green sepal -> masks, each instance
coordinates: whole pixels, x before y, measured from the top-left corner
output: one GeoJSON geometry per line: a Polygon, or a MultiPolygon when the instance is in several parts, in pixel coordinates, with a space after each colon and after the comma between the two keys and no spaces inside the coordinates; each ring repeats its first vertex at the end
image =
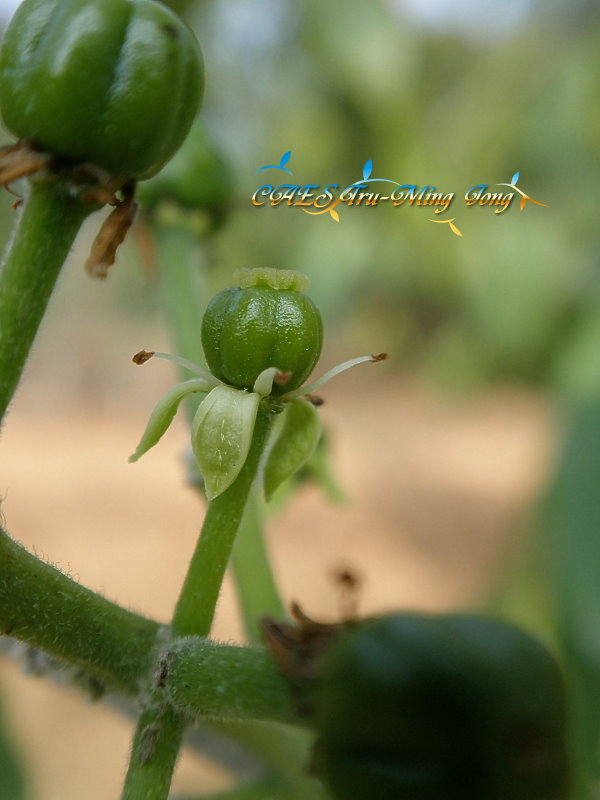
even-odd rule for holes
{"type": "Polygon", "coordinates": [[[261,399],[260,395],[221,384],[214,388],[202,402],[197,411],[192,424],[192,449],[204,478],[206,495],[209,501],[221,494],[235,481],[247,457],[251,442],[258,408],[261,399]]]}
{"type": "Polygon", "coordinates": [[[203,378],[196,378],[178,384],[167,391],[154,408],[142,437],[135,451],[129,458],[129,462],[135,462],[158,442],[170,425],[174,417],[180,402],[187,395],[194,392],[209,392],[213,385],[203,378]]]}
{"type": "Polygon", "coordinates": [[[280,484],[304,465],[314,452],[321,435],[321,424],[319,416],[314,406],[308,400],[297,398],[288,402],[273,433],[275,440],[270,450],[264,470],[264,486],[265,496],[268,502],[280,484]]]}

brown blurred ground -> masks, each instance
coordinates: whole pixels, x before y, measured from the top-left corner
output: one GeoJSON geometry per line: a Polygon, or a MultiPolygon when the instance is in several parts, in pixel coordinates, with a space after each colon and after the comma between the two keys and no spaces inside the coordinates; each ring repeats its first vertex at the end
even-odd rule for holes
{"type": "MultiPolygon", "coordinates": [[[[344,375],[324,390],[323,418],[331,432],[334,467],[350,502],[332,506],[318,489],[306,487],[269,526],[269,542],[285,599],[296,600],[316,618],[336,618],[340,612],[339,595],[331,579],[331,570],[341,564],[356,567],[365,579],[359,607],[363,614],[395,608],[443,609],[478,604],[517,545],[516,526],[544,481],[553,447],[553,419],[541,397],[508,389],[461,403],[443,400],[421,386],[395,378],[386,364],[344,375]]],[[[187,441],[181,420],[154,451],[134,466],[126,463],[155,400],[173,380],[168,364],[152,364],[139,371],[129,363],[129,356],[142,347],[164,347],[164,334],[150,321],[121,322],[120,310],[106,311],[104,324],[90,323],[87,296],[99,297],[98,317],[110,306],[110,289],[90,287],[81,273],[72,271],[55,303],[27,375],[2,433],[1,504],[8,530],[25,545],[67,570],[84,584],[133,609],[167,622],[201,523],[202,510],[194,494],[184,484],[180,461],[187,441]]],[[[6,702],[32,773],[36,800],[104,800],[118,796],[129,745],[130,724],[112,711],[87,703],[80,695],[21,674],[14,664],[2,663],[0,669],[6,702]]],[[[226,777],[186,758],[176,784],[181,791],[224,787],[226,777]]],[[[216,634],[221,638],[239,640],[241,635],[230,586],[220,602],[216,634]]]]}

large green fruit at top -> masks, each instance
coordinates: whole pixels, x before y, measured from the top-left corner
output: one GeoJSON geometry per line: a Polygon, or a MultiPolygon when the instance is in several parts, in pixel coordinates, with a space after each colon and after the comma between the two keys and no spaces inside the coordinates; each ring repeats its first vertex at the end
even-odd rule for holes
{"type": "Polygon", "coordinates": [[[155,0],[25,0],[17,10],[7,29],[0,52],[0,108],[6,127],[18,137],[47,152],[73,163],[89,162],[122,179],[143,179],[155,174],[171,157],[183,141],[199,108],[203,89],[203,67],[201,53],[193,33],[175,13],[155,0]]]}

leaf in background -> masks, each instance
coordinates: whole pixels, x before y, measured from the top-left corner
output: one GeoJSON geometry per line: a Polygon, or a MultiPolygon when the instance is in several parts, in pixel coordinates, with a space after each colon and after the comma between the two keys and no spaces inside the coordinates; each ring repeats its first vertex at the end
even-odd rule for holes
{"type": "Polygon", "coordinates": [[[576,796],[589,798],[596,795],[600,782],[600,626],[600,398],[582,404],[571,411],[569,428],[561,459],[545,507],[546,548],[551,556],[551,580],[556,589],[557,624],[570,688],[576,765],[575,774],[580,786],[576,796]]]}
{"type": "Polygon", "coordinates": [[[510,183],[512,185],[516,185],[517,181],[518,181],[520,173],[517,171],[512,177],[510,183]]]}
{"type": "Polygon", "coordinates": [[[372,161],[370,158],[365,164],[363,168],[363,180],[368,180],[371,174],[372,170],[372,161]]]}
{"type": "Polygon", "coordinates": [[[0,708],[0,798],[7,800],[22,800],[26,797],[25,782],[22,767],[19,759],[15,753],[12,738],[8,729],[7,722],[0,708]]]}

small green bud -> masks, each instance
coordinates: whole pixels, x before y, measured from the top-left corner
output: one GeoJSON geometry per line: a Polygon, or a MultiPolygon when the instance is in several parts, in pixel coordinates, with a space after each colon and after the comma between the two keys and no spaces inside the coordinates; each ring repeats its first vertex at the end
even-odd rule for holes
{"type": "Polygon", "coordinates": [[[311,373],[321,353],[323,330],[321,315],[315,305],[303,292],[306,287],[306,278],[293,271],[258,269],[239,271],[238,286],[222,290],[210,303],[203,318],[201,336],[206,359],[212,373],[224,382],[242,389],[251,390],[259,374],[270,367],[274,367],[287,378],[273,386],[273,394],[283,394],[300,386],[311,373]]]}
{"type": "Polygon", "coordinates": [[[263,400],[271,415],[282,414],[267,444],[267,458],[264,467],[264,487],[267,498],[312,456],[321,435],[320,420],[312,403],[302,398],[341,372],[361,363],[383,361],[385,354],[358,357],[334,367],[314,382],[299,388],[318,360],[322,343],[322,321],[319,311],[303,293],[309,284],[307,278],[298,272],[263,268],[237,272],[237,287],[222,291],[211,301],[202,321],[202,340],[210,373],[183,358],[163,353],[140,351],[132,360],[140,365],[153,356],[174,361],[200,377],[174,386],[158,403],[131,461],[135,461],[158,441],[169,425],[182,398],[190,392],[209,392],[198,407],[192,426],[192,447],[204,480],[208,499],[212,500],[229,488],[241,471],[250,449],[259,405],[263,400]]]}

